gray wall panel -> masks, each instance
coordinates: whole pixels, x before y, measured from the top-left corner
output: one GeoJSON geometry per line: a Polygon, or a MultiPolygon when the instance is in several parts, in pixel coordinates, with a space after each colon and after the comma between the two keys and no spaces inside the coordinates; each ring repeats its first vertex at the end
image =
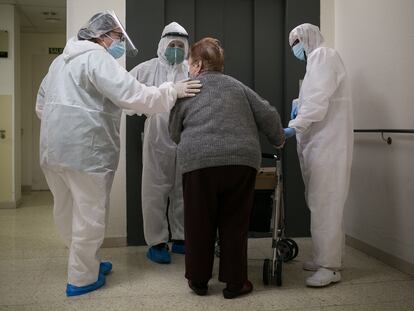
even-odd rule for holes
{"type": "MultiPolygon", "coordinates": [[[[254,14],[254,89],[272,105],[276,107],[281,115],[283,115],[283,86],[284,74],[283,70],[284,66],[284,0],[262,0],[260,1],[255,1],[254,14]]],[[[261,141],[262,151],[268,153],[274,152],[272,145],[261,133],[261,141]]],[[[270,160],[263,159],[262,166],[275,166],[270,160]]]]}
{"type": "Polygon", "coordinates": [[[190,46],[194,42],[194,38],[195,18],[194,14],[195,6],[195,0],[175,0],[171,1],[165,1],[165,25],[173,21],[176,21],[186,29],[189,35],[190,46]]]}
{"type": "Polygon", "coordinates": [[[254,77],[253,73],[254,67],[254,34],[254,24],[253,13],[254,1],[250,0],[239,0],[236,6],[232,1],[224,1],[224,15],[225,17],[223,21],[224,31],[223,45],[225,50],[225,73],[232,75],[245,84],[252,88],[254,87],[254,77]]]}
{"type": "MultiPolygon", "coordinates": [[[[145,243],[142,226],[141,191],[142,161],[142,150],[141,133],[143,130],[145,118],[136,116],[131,117],[127,116],[126,125],[126,168],[127,202],[127,239],[128,245],[144,245],[145,243]]],[[[129,35],[139,50],[137,57],[127,57],[127,69],[130,70],[138,64],[151,58],[156,57],[157,48],[161,32],[164,27],[164,0],[149,0],[145,1],[127,1],[126,20],[126,27],[129,35]]]]}
{"type": "Polygon", "coordinates": [[[221,0],[197,0],[195,3],[195,33],[196,37],[195,40],[196,41],[204,37],[213,37],[218,39],[223,42],[224,38],[224,6],[225,1],[221,0]]]}
{"type": "MultiPolygon", "coordinates": [[[[298,96],[298,80],[303,77],[305,65],[294,58],[288,45],[288,34],[293,27],[304,22],[310,22],[319,25],[319,0],[138,0],[127,0],[126,25],[128,32],[140,51],[136,58],[127,58],[127,68],[131,69],[137,64],[156,56],[156,51],[162,30],[167,22],[176,21],[183,25],[190,34],[190,44],[206,36],[216,37],[221,41],[225,50],[225,72],[233,76],[254,89],[279,110],[285,127],[289,120],[292,99],[298,96]]],[[[144,244],[142,229],[141,196],[142,152],[141,132],[143,131],[144,117],[127,117],[126,151],[127,155],[127,230],[129,245],[144,244]]],[[[288,142],[284,149],[285,194],[288,225],[287,232],[290,236],[309,236],[309,214],[304,201],[304,190],[297,158],[295,140],[288,142]]],[[[269,143],[261,137],[263,151],[274,151],[269,143]]]]}
{"type": "MultiPolygon", "coordinates": [[[[298,25],[307,22],[312,23],[316,25],[320,25],[320,4],[319,0],[286,0],[285,15],[285,69],[285,101],[284,118],[286,127],[290,118],[291,101],[299,95],[299,79],[303,79],[306,68],[306,63],[295,58],[288,44],[288,37],[291,30],[298,25]]],[[[286,217],[289,223],[287,229],[287,233],[292,236],[310,236],[310,213],[304,201],[304,188],[298,159],[296,149],[296,142],[293,138],[284,146],[284,171],[285,191],[286,217]]]]}

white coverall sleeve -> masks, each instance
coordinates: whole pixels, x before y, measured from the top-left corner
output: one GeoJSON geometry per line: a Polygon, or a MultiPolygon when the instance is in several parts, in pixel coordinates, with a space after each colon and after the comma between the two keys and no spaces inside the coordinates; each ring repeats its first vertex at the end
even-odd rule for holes
{"type": "MultiPolygon", "coordinates": [[[[134,78],[140,82],[139,77],[139,71],[141,67],[142,63],[136,66],[130,71],[129,72],[134,78]]],[[[128,109],[124,109],[125,114],[129,116],[137,115],[140,116],[143,114],[141,113],[136,112],[138,111],[128,109]]]]}
{"type": "Polygon", "coordinates": [[[329,106],[329,101],[338,86],[337,75],[331,58],[327,58],[326,53],[318,53],[319,51],[314,52],[319,54],[313,56],[310,63],[308,63],[306,75],[302,85],[302,89],[299,98],[300,107],[296,118],[289,122],[289,127],[294,128],[299,133],[306,132],[313,123],[318,122],[324,119],[327,113],[329,106]]]}
{"type": "MultiPolygon", "coordinates": [[[[141,116],[142,115],[141,113],[137,113],[137,111],[129,109],[125,109],[122,111],[124,111],[126,115],[130,116],[137,115],[141,116]]],[[[136,68],[137,70],[137,66],[133,68],[129,73],[135,78],[136,78],[137,73],[136,68]]]]}
{"type": "Polygon", "coordinates": [[[177,93],[171,82],[164,83],[158,87],[149,87],[140,83],[108,54],[104,52],[101,57],[97,57],[97,53],[92,54],[89,59],[89,77],[91,81],[99,91],[116,105],[124,109],[130,110],[134,110],[139,113],[151,114],[163,112],[168,112],[174,105],[177,98],[177,93]]]}
{"type": "Polygon", "coordinates": [[[46,82],[48,78],[48,73],[43,79],[41,84],[39,88],[36,100],[36,105],[35,110],[37,115],[40,120],[42,117],[43,108],[45,103],[45,90],[46,82]]]}
{"type": "Polygon", "coordinates": [[[140,65],[135,66],[129,73],[136,79],[139,80],[138,77],[140,65]]]}

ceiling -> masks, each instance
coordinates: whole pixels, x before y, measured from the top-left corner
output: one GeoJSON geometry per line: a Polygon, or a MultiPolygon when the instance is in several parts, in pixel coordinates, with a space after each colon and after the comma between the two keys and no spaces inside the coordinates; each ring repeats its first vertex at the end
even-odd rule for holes
{"type": "Polygon", "coordinates": [[[26,33],[66,33],[66,0],[0,0],[0,4],[14,4],[20,12],[20,22],[21,32],[26,33]]]}

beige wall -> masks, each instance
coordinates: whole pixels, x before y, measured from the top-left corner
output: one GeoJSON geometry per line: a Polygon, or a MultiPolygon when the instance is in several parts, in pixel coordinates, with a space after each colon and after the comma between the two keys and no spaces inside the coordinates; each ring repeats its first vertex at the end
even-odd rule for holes
{"type": "Polygon", "coordinates": [[[22,140],[22,186],[32,186],[32,169],[33,149],[32,126],[32,120],[35,109],[35,102],[32,97],[33,87],[33,55],[48,55],[48,47],[64,47],[66,43],[66,34],[47,34],[23,33],[21,36],[21,76],[22,124],[23,133],[22,140]]]}
{"type": "MultiPolygon", "coordinates": [[[[121,136],[121,151],[118,169],[115,176],[114,183],[112,188],[109,218],[109,225],[108,225],[106,237],[113,238],[126,237],[126,194],[125,139],[125,116],[123,116],[121,124],[120,134],[121,136]]],[[[77,32],[86,21],[96,13],[102,10],[111,9],[115,11],[122,23],[125,23],[125,0],[91,0],[87,1],[81,0],[67,0],[67,37],[69,38],[76,35],[77,32]]],[[[121,65],[125,65],[125,57],[120,58],[121,65]]]]}
{"type": "Polygon", "coordinates": [[[0,59],[0,94],[12,94],[14,86],[14,60],[13,56],[14,50],[14,24],[13,20],[14,12],[14,6],[8,5],[0,4],[0,29],[9,31],[9,57],[0,59]]]}
{"type": "Polygon", "coordinates": [[[20,186],[20,155],[21,136],[20,131],[20,85],[19,81],[20,55],[19,57],[20,46],[19,35],[20,33],[18,12],[13,5],[8,5],[0,4],[0,29],[8,31],[9,35],[9,57],[0,59],[0,94],[2,97],[0,104],[2,106],[1,110],[6,114],[0,117],[0,129],[6,129],[6,140],[0,140],[0,155],[2,163],[0,174],[0,183],[3,189],[0,193],[0,207],[16,207],[21,197],[20,186]]]}
{"type": "MultiPolygon", "coordinates": [[[[349,73],[353,90],[355,128],[414,129],[414,99],[412,74],[414,67],[414,21],[413,17],[414,1],[408,0],[397,0],[393,1],[383,0],[336,0],[334,6],[335,46],[342,56],[349,73]]],[[[408,264],[414,264],[414,190],[414,135],[401,135],[391,134],[393,141],[392,145],[388,145],[382,141],[379,134],[356,134],[350,192],[345,212],[345,226],[347,235],[386,254],[390,254],[408,264]]],[[[321,11],[322,14],[333,14],[326,11],[321,11]]]]}

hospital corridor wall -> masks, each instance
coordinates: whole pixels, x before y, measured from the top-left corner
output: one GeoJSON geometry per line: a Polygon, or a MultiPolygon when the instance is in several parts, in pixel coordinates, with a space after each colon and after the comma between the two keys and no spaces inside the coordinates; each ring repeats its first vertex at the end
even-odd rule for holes
{"type": "MultiPolygon", "coordinates": [[[[225,73],[233,76],[256,91],[278,109],[285,127],[289,120],[291,100],[298,96],[299,80],[303,78],[305,66],[295,60],[288,45],[288,35],[290,30],[299,23],[308,22],[319,25],[320,15],[320,2],[315,0],[310,1],[288,0],[146,0],[137,1],[126,0],[126,26],[131,39],[136,42],[139,50],[137,57],[125,59],[128,71],[140,63],[156,56],[157,47],[163,27],[171,21],[176,21],[185,27],[189,34],[189,40],[191,44],[206,36],[218,38],[224,47],[225,55],[225,73]]],[[[127,197],[127,245],[145,245],[143,233],[141,201],[142,149],[142,139],[145,117],[128,116],[126,120],[126,175],[127,197]]],[[[287,234],[291,236],[309,236],[309,214],[304,199],[304,190],[297,158],[295,141],[290,141],[284,148],[285,195],[287,227],[287,234]]],[[[262,152],[275,152],[272,146],[261,136],[262,152]]],[[[269,166],[274,163],[264,162],[262,166],[269,166]]]]}
{"type": "MultiPolygon", "coordinates": [[[[353,93],[354,121],[356,129],[401,129],[414,130],[414,100],[412,75],[414,67],[413,53],[414,49],[414,2],[410,0],[363,0],[350,0],[344,1],[336,0],[334,6],[335,48],[341,53],[349,74],[353,93]]],[[[385,133],[384,138],[392,137],[392,145],[384,142],[379,133],[355,133],[355,140],[350,189],[345,210],[344,221],[347,243],[351,246],[357,248],[404,272],[414,275],[414,177],[414,134],[406,133],[385,133]]]]}

